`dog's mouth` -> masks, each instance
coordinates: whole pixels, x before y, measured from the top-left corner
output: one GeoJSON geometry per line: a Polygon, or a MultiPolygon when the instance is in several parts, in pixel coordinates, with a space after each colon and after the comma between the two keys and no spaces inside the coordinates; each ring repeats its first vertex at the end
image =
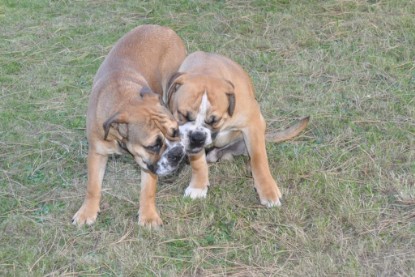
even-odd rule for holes
{"type": "Polygon", "coordinates": [[[169,145],[169,149],[165,151],[160,159],[157,163],[157,167],[155,171],[155,173],[159,176],[163,176],[168,175],[176,171],[185,156],[185,152],[182,144],[173,143],[175,144],[169,144],[169,142],[167,142],[169,145]]]}
{"type": "Polygon", "coordinates": [[[182,156],[172,161],[169,161],[165,163],[158,164],[156,170],[153,172],[160,177],[162,177],[173,174],[174,173],[179,169],[184,159],[185,155],[182,156]]]}
{"type": "Polygon", "coordinates": [[[156,174],[157,170],[157,165],[150,164],[146,164],[147,168],[147,170],[154,174],[156,174]]]}

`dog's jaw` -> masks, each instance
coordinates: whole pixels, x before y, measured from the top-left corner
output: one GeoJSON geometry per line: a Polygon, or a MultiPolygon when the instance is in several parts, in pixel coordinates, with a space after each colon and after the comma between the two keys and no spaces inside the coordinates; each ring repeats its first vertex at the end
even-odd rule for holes
{"type": "Polygon", "coordinates": [[[172,173],[177,170],[179,166],[185,155],[184,147],[182,143],[180,142],[171,142],[167,140],[166,139],[167,148],[160,159],[157,163],[157,168],[155,173],[159,176],[165,176],[172,173]]]}

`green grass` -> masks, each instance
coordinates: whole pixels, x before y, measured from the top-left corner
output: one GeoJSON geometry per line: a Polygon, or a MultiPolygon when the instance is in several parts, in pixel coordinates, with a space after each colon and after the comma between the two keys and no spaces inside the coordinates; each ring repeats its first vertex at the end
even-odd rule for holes
{"type": "Polygon", "coordinates": [[[0,0],[0,276],[104,275],[108,276],[415,276],[415,271],[415,30],[415,2],[411,1],[156,1],[98,1],[0,0]],[[267,146],[272,172],[284,194],[284,205],[278,209],[266,209],[260,205],[243,158],[210,166],[211,186],[206,200],[192,201],[181,197],[190,179],[190,168],[185,168],[178,176],[160,181],[156,204],[165,223],[160,231],[151,231],[138,226],[139,170],[129,157],[110,158],[105,178],[101,213],[93,226],[80,228],[70,225],[71,218],[82,203],[86,184],[86,153],[85,122],[86,106],[93,77],[99,65],[117,39],[136,25],[152,23],[170,26],[184,39],[189,51],[202,50],[220,53],[238,61],[251,75],[257,91],[257,97],[270,129],[277,129],[304,115],[311,115],[311,123],[306,132],[294,141],[267,146]]]}

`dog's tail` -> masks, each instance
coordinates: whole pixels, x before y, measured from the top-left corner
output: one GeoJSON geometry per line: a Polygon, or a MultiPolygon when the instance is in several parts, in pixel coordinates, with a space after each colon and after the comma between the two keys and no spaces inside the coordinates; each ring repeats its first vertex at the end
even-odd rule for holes
{"type": "Polygon", "coordinates": [[[311,116],[308,116],[301,119],[286,129],[281,131],[277,131],[272,133],[267,133],[266,136],[266,141],[271,142],[277,143],[292,139],[293,138],[297,136],[307,127],[310,117],[311,116]]]}

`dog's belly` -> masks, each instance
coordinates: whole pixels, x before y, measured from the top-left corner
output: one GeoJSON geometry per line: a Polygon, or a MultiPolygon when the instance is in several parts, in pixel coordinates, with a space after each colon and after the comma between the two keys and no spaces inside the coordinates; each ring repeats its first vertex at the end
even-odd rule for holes
{"type": "Polygon", "coordinates": [[[239,130],[226,130],[224,131],[220,131],[217,135],[213,143],[214,147],[220,148],[224,147],[241,138],[242,138],[242,132],[239,130]]]}

